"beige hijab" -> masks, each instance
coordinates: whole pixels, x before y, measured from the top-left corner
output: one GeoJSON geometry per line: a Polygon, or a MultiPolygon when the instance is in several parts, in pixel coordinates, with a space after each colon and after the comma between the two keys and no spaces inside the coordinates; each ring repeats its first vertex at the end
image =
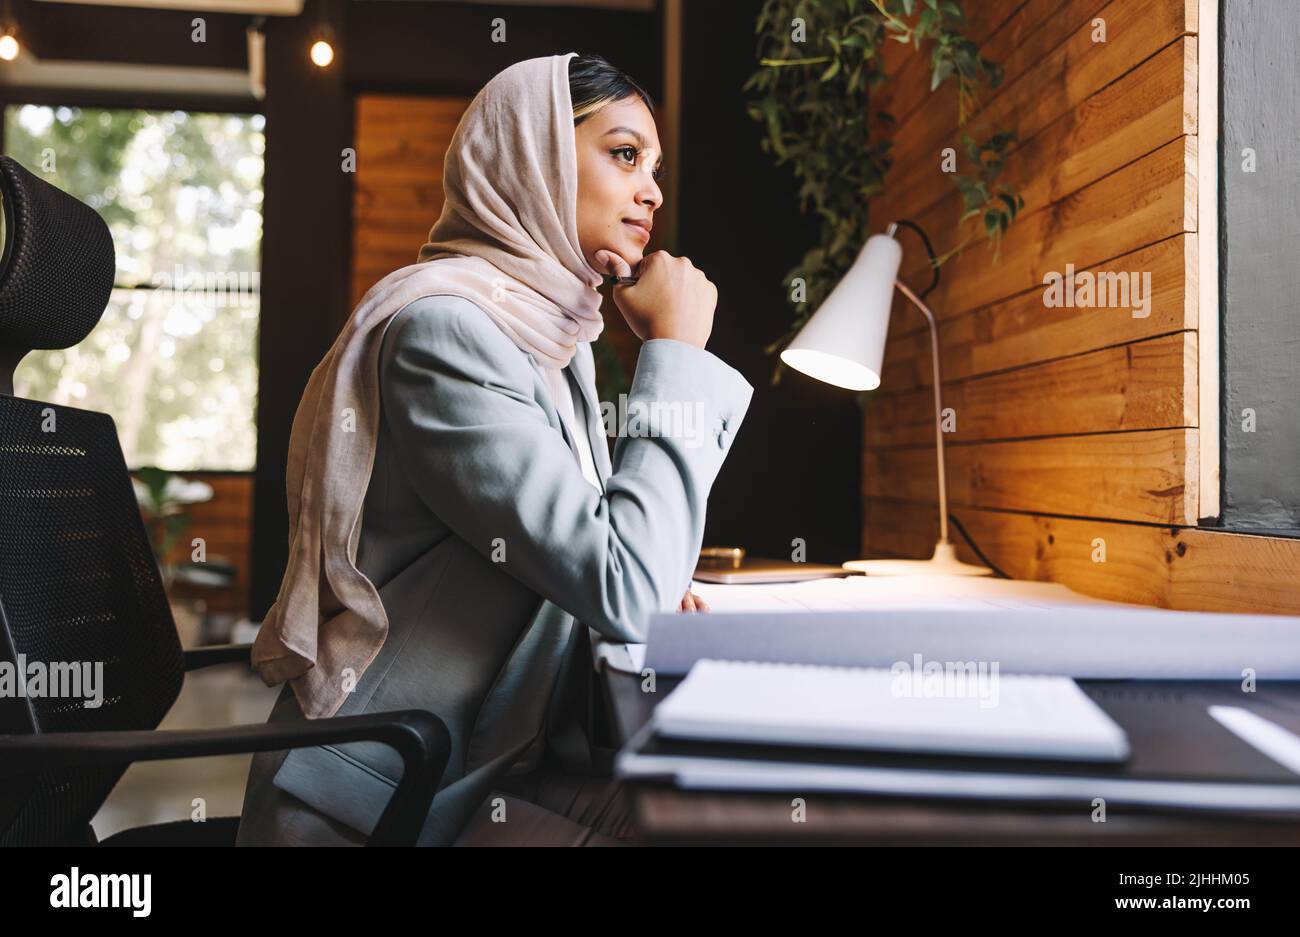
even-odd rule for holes
{"type": "Polygon", "coordinates": [[[563,373],[581,342],[590,342],[602,332],[600,274],[585,261],[576,233],[577,163],[568,74],[570,53],[521,61],[503,70],[480,90],[459,122],[444,167],[445,205],[415,263],[388,274],[367,292],[308,381],[292,425],[287,466],[289,558],[277,599],[266,615],[252,650],[252,663],[268,686],[290,680],[303,713],[310,718],[333,716],[382,647],[388,631],[387,617],[375,585],[355,567],[361,511],[373,466],[379,417],[378,355],[387,320],[416,298],[439,294],[459,295],[477,304],[523,352],[533,355],[548,378],[563,420],[568,389],[563,373]]]}

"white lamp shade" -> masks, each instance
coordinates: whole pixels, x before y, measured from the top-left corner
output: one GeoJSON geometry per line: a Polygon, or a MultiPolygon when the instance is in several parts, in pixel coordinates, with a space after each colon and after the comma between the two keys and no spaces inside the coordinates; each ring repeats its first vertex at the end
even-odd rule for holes
{"type": "Polygon", "coordinates": [[[886,234],[877,234],[868,239],[851,267],[807,323],[780,355],[785,364],[821,381],[852,390],[870,390],[879,386],[896,279],[901,265],[902,251],[899,242],[886,234]]]}

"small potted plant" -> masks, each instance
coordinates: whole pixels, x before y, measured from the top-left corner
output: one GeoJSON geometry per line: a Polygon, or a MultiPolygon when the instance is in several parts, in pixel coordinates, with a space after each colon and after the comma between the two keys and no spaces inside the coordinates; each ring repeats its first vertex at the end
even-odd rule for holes
{"type": "Polygon", "coordinates": [[[175,545],[182,537],[190,522],[189,505],[210,500],[213,496],[213,488],[204,482],[189,480],[173,472],[153,466],[147,466],[134,472],[133,484],[164,585],[170,589],[175,569],[166,559],[175,545]]]}

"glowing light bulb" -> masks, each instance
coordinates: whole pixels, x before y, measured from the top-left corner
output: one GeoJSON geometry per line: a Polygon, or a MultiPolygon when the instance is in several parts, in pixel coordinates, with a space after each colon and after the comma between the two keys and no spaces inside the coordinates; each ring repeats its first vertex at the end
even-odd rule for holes
{"type": "Polygon", "coordinates": [[[17,56],[20,50],[19,44],[15,37],[11,34],[7,34],[0,38],[0,59],[7,61],[13,61],[17,56]]]}
{"type": "Polygon", "coordinates": [[[333,61],[334,55],[334,51],[330,43],[324,40],[318,40],[311,46],[310,53],[310,57],[313,63],[320,67],[326,67],[333,61]]]}

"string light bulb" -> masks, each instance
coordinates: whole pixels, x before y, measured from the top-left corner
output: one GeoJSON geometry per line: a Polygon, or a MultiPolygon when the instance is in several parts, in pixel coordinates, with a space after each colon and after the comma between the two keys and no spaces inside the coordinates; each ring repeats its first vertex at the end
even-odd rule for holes
{"type": "Polygon", "coordinates": [[[335,43],[334,18],[331,11],[332,0],[318,0],[319,4],[318,9],[319,13],[314,32],[314,40],[309,51],[309,57],[313,64],[322,69],[328,67],[335,59],[335,43]]]}
{"type": "Polygon", "coordinates": [[[332,46],[326,39],[319,39],[312,44],[310,51],[310,56],[312,63],[321,68],[328,67],[334,59],[334,51],[332,46]]]}
{"type": "Polygon", "coordinates": [[[11,27],[3,36],[0,36],[0,59],[7,61],[14,61],[20,52],[20,45],[11,27]]]}
{"type": "Polygon", "coordinates": [[[16,23],[12,11],[12,5],[11,0],[3,0],[3,14],[0,18],[0,29],[3,33],[0,37],[0,60],[7,61],[15,61],[21,50],[16,34],[16,23]]]}

